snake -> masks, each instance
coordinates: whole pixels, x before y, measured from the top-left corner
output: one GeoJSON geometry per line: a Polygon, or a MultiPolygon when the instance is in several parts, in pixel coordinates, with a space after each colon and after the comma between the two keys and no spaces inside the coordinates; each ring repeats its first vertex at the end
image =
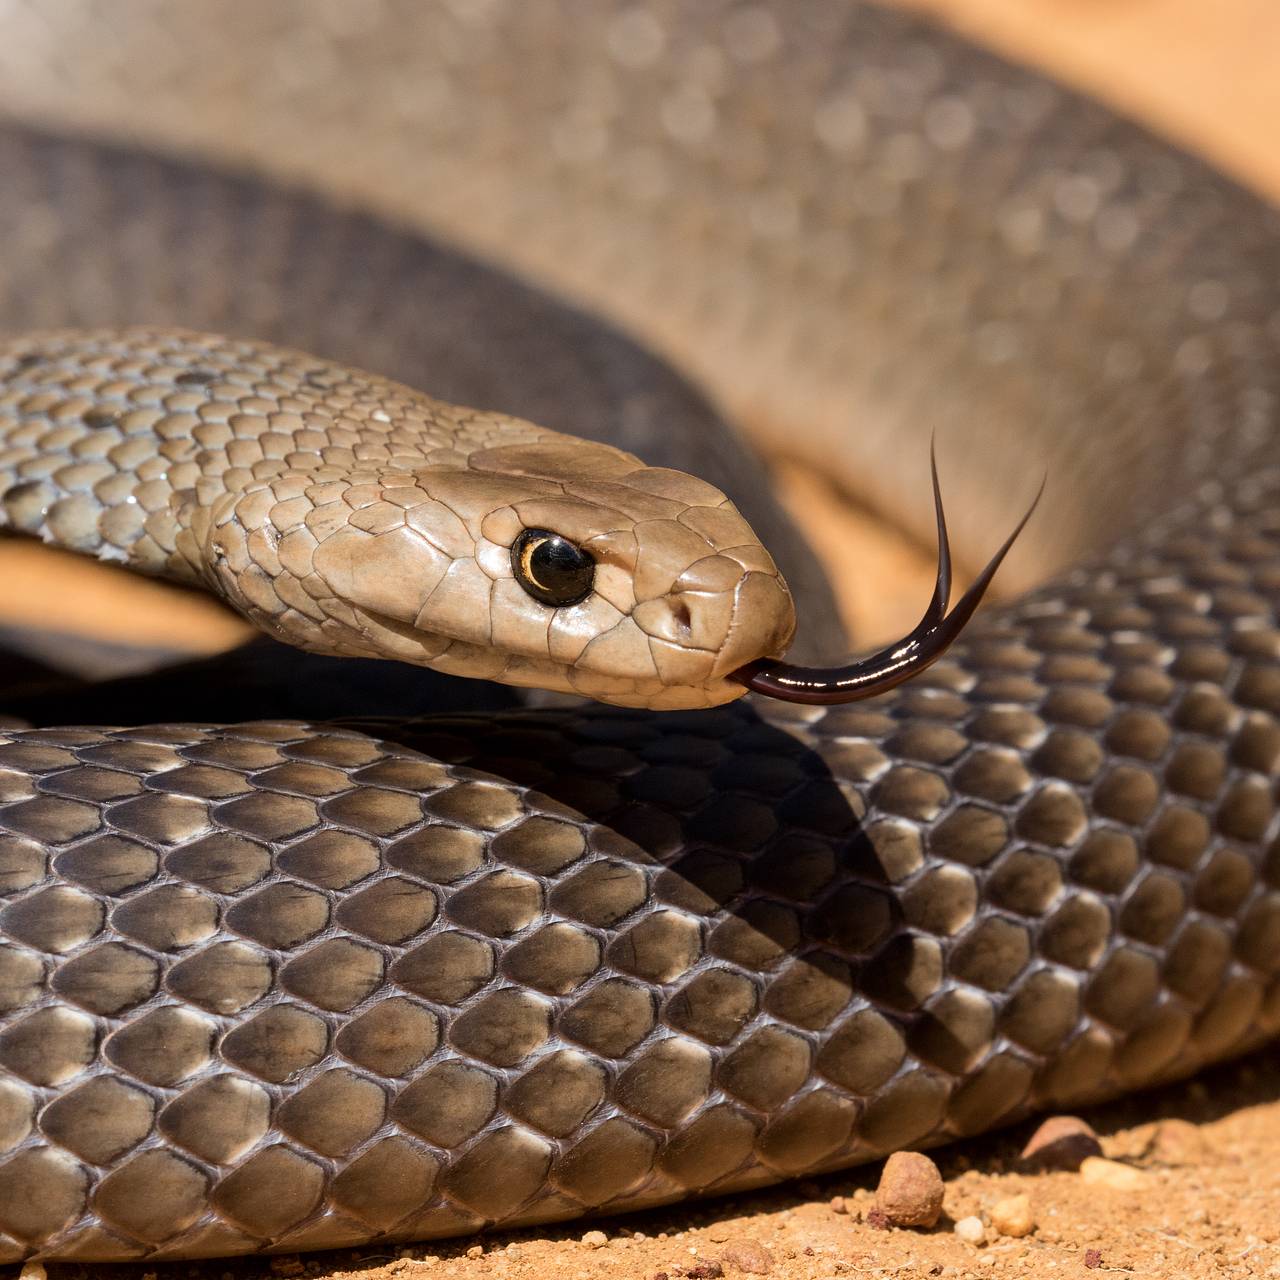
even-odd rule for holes
{"type": "Polygon", "coordinates": [[[426,670],[404,667],[391,704],[315,722],[239,708],[197,665],[158,696],[129,684],[118,721],[95,720],[92,688],[72,690],[49,724],[25,704],[0,731],[0,1259],[165,1260],[430,1239],[628,1211],[850,1166],[1182,1077],[1262,1043],[1280,1027],[1280,899],[1275,782],[1280,756],[1277,216],[1261,199],[1102,107],[899,10],[825,0],[300,5],[120,5],[104,26],[87,5],[65,0],[7,11],[0,203],[0,511],[12,529],[217,592],[273,637],[337,658],[324,683],[386,658],[556,696],[415,714],[426,670]],[[917,633],[842,668],[829,590],[724,415],[940,540],[939,586],[917,633]],[[1024,509],[1045,467],[1050,488],[1001,578],[1025,593],[972,614],[988,574],[946,615],[950,573],[941,510],[920,501],[929,439],[936,439],[960,563],[980,564],[1024,509]]]}

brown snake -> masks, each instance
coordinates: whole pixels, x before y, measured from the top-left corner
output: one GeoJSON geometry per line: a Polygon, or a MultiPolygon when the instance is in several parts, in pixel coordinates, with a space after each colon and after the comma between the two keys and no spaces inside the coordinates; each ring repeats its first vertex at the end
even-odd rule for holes
{"type": "Polygon", "coordinates": [[[688,390],[597,326],[412,238],[307,201],[100,146],[4,134],[4,324],[44,330],[0,347],[0,503],[8,523],[69,545],[216,586],[266,629],[329,652],[382,654],[629,703],[330,727],[284,722],[7,730],[0,761],[0,1259],[185,1257],[441,1236],[741,1188],[943,1140],[1187,1073],[1272,1035],[1280,1020],[1280,898],[1274,779],[1280,756],[1276,216],[1247,194],[1104,112],[899,15],[834,2],[509,5],[462,3],[313,9],[235,5],[236,23],[196,2],[164,22],[144,3],[110,32],[80,27],[77,3],[30,6],[25,36],[36,76],[6,75],[3,98],[31,118],[256,163],[415,220],[637,322],[720,394],[856,485],[878,453],[902,455],[879,500],[914,494],[935,427],[964,555],[991,548],[1049,462],[1052,502],[1028,531],[1037,573],[1074,566],[1015,604],[984,612],[928,674],[866,705],[820,709],[730,700],[741,665],[783,650],[792,618],[772,561],[717,487],[632,458],[628,423],[696,451],[713,418],[688,390]],[[470,399],[566,428],[591,417],[613,443],[587,445],[493,412],[463,411],[333,363],[339,354],[440,393],[450,378],[475,378],[470,399]],[[550,335],[574,337],[562,373],[550,335]],[[235,332],[204,339],[170,323],[235,332]]]}

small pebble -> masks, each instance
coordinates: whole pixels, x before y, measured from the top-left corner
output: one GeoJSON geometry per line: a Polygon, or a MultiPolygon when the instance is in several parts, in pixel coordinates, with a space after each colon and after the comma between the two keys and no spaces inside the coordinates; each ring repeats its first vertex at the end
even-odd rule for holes
{"type": "Polygon", "coordinates": [[[581,1238],[581,1243],[591,1249],[598,1249],[608,1244],[608,1238],[604,1232],[599,1230],[592,1230],[585,1233],[581,1238]]]}
{"type": "Polygon", "coordinates": [[[1197,1126],[1185,1120],[1170,1118],[1157,1123],[1142,1154],[1150,1162],[1161,1165],[1175,1167],[1198,1164],[1205,1160],[1210,1154],[1209,1144],[1202,1130],[1197,1126]]]}
{"type": "MultiPolygon", "coordinates": [[[[896,1152],[885,1163],[877,1188],[874,1215],[878,1215],[886,1226],[933,1228],[940,1217],[944,1194],[944,1186],[936,1164],[925,1155],[913,1152],[896,1152]]],[[[868,1222],[872,1225],[882,1225],[869,1215],[868,1222]]]]}
{"type": "Polygon", "coordinates": [[[763,1245],[751,1240],[734,1240],[718,1256],[719,1262],[728,1269],[750,1275],[766,1275],[772,1270],[774,1260],[771,1254],[763,1245]]]}
{"type": "Polygon", "coordinates": [[[477,1258],[483,1256],[484,1252],[483,1246],[479,1245],[474,1245],[467,1249],[466,1254],[467,1258],[477,1258]]]}
{"type": "Polygon", "coordinates": [[[985,1225],[980,1217],[974,1216],[968,1216],[956,1222],[953,1229],[956,1236],[965,1243],[976,1247],[980,1247],[985,1244],[987,1238],[985,1225]]]}
{"type": "Polygon", "coordinates": [[[830,1200],[829,1205],[832,1212],[838,1215],[848,1215],[850,1211],[850,1207],[844,1197],[840,1196],[835,1196],[830,1200]]]}
{"type": "Polygon", "coordinates": [[[1150,1180],[1149,1175],[1131,1166],[1099,1157],[1089,1157],[1081,1164],[1080,1173],[1083,1181],[1090,1185],[1101,1186],[1120,1191],[1138,1191],[1148,1187],[1150,1180]]]}
{"type": "Polygon", "coordinates": [[[1100,1250],[1095,1248],[1091,1248],[1086,1250],[1084,1257],[1084,1267],[1091,1269],[1096,1269],[1102,1266],[1102,1256],[1100,1250]]]}
{"type": "Polygon", "coordinates": [[[1000,1235],[1015,1238],[1025,1237],[1033,1231],[1035,1223],[1030,1197],[1024,1193],[1002,1199],[993,1206],[990,1212],[992,1226],[1000,1235]]]}
{"type": "Polygon", "coordinates": [[[37,1261],[29,1261],[24,1263],[21,1269],[19,1280],[46,1280],[47,1274],[43,1264],[37,1261]]]}
{"type": "Polygon", "coordinates": [[[1102,1146],[1095,1131],[1084,1121],[1075,1116],[1061,1115],[1048,1118],[1040,1125],[1024,1147],[1020,1158],[1024,1167],[1034,1170],[1050,1170],[1077,1171],[1087,1158],[1102,1156],[1102,1146]]]}

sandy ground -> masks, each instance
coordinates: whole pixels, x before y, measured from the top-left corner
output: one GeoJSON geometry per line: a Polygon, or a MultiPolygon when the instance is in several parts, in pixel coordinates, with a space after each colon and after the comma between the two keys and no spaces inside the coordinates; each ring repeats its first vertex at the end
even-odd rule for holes
{"type": "MultiPolygon", "coordinates": [[[[1070,1277],[1109,1273],[1149,1277],[1280,1277],[1280,1061],[1273,1050],[1169,1089],[1089,1113],[1108,1153],[1139,1171],[1128,1190],[1088,1184],[1078,1172],[1029,1176],[1015,1171],[1017,1154],[1031,1127],[946,1149],[937,1156],[946,1180],[945,1217],[932,1232],[879,1230],[865,1222],[878,1172],[871,1168],[757,1194],[543,1233],[460,1241],[443,1248],[412,1247],[393,1255],[371,1251],[160,1268],[157,1275],[227,1280],[242,1276],[360,1276],[365,1280],[557,1276],[559,1280],[650,1279],[768,1274],[782,1280],[823,1280],[837,1276],[1070,1277]],[[952,1223],[1024,1191],[1031,1197],[1036,1229],[1022,1240],[992,1236],[980,1247],[961,1242],[952,1223]],[[1175,1118],[1173,1127],[1153,1128],[1162,1116],[1175,1118]]],[[[1209,155],[1250,183],[1280,195],[1280,1],[1268,0],[918,0],[990,44],[1045,65],[1209,155]]],[[[239,634],[238,623],[191,595],[175,599],[156,585],[49,561],[39,549],[0,543],[0,617],[199,651],[221,649],[239,634]]],[[[786,467],[779,476],[797,514],[832,565],[855,563],[859,576],[840,582],[841,600],[857,635],[888,634],[910,620],[931,579],[927,555],[843,504],[817,477],[786,467]]],[[[67,1277],[140,1274],[135,1268],[56,1268],[67,1277]]]]}

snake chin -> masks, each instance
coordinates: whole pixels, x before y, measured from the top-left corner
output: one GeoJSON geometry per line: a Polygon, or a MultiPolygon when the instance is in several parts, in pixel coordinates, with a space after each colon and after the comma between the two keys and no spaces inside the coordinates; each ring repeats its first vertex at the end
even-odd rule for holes
{"type": "MultiPolygon", "coordinates": [[[[514,654],[423,631],[372,609],[353,610],[367,639],[364,644],[352,643],[346,651],[351,655],[394,659],[456,675],[488,679],[518,687],[543,689],[580,696],[620,707],[673,711],[707,709],[736,700],[748,691],[739,681],[728,677],[738,669],[739,635],[745,636],[745,644],[758,649],[746,626],[730,633],[730,641],[720,654],[689,650],[684,654],[708,674],[698,683],[669,682],[661,677],[634,677],[528,655],[514,654]]],[[[790,630],[770,642],[770,653],[782,650],[790,639],[790,630]]]]}

